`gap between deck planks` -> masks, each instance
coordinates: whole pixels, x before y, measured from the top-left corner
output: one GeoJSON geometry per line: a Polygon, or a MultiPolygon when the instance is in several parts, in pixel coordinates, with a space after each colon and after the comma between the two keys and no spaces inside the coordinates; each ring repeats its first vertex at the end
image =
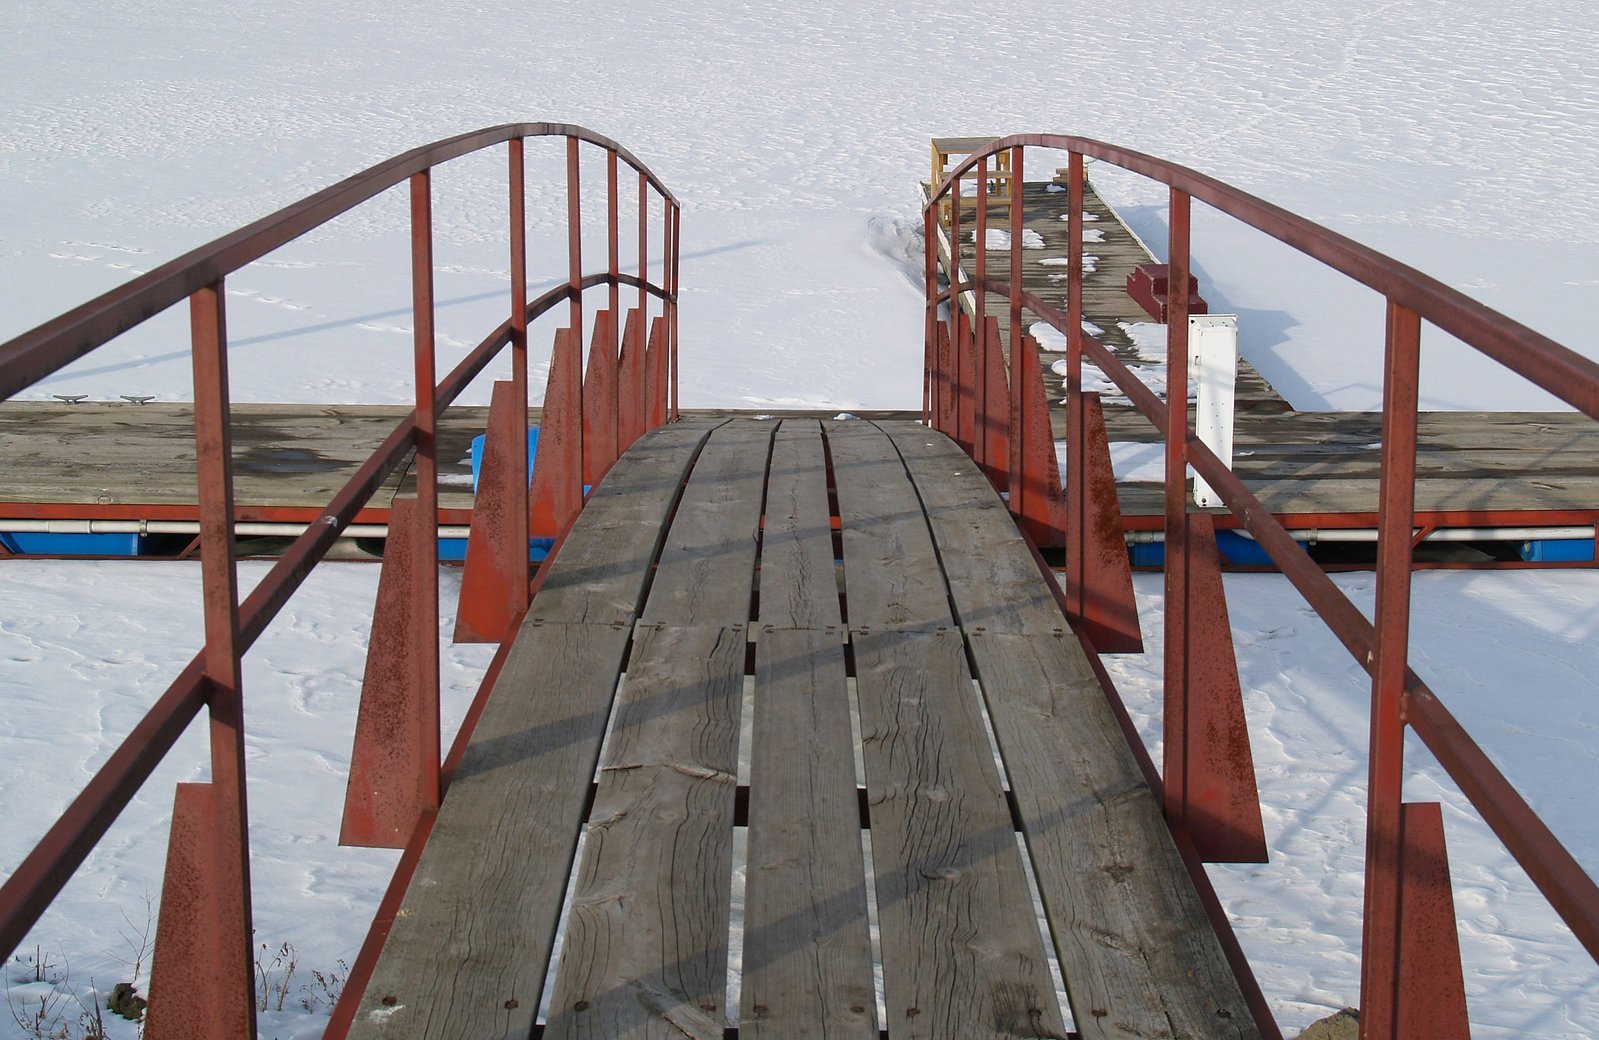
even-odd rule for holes
{"type": "Polygon", "coordinates": [[[956,447],[917,424],[791,421],[666,428],[641,443],[596,490],[534,604],[447,798],[351,1036],[530,1036],[580,828],[586,833],[544,1036],[721,1037],[729,1018],[726,992],[737,757],[752,597],[758,579],[740,1031],[768,1039],[816,1035],[916,1037],[1066,1035],[1016,833],[1025,833],[1080,1035],[1095,1036],[1251,1036],[1253,1028],[1154,804],[1089,667],[996,495],[956,447]],[[866,887],[876,887],[887,1020],[875,1015],[866,887]],[[865,776],[854,773],[847,653],[853,654],[865,776]],[[827,493],[829,470],[837,491],[845,598],[841,608],[827,493]],[[856,806],[856,783],[866,787],[872,837],[869,879],[856,806]],[[1014,789],[1015,817],[988,737],[985,706],[1014,789]],[[590,819],[581,818],[598,766],[590,819]]]}

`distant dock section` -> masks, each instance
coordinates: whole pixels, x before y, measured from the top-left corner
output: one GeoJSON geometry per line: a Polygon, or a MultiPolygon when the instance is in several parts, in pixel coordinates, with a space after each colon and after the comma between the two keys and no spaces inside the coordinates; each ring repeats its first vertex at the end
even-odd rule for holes
{"type": "MultiPolygon", "coordinates": [[[[1416,500],[1419,560],[1433,553],[1446,563],[1487,565],[1511,562],[1592,563],[1595,525],[1599,523],[1599,427],[1580,413],[1432,412],[1420,416],[1416,500]]],[[[1233,469],[1287,528],[1306,533],[1306,541],[1360,544],[1377,521],[1381,429],[1379,412],[1298,412],[1244,357],[1237,363],[1233,469]]],[[[1083,316],[1085,331],[1135,368],[1157,361],[1160,394],[1164,396],[1164,327],[1128,290],[1139,282],[1136,271],[1159,260],[1085,178],[1083,316]]],[[[1107,433],[1116,460],[1123,527],[1135,543],[1162,530],[1160,435],[1117,389],[1101,379],[1107,433]]],[[[1069,238],[1067,180],[1062,170],[1051,181],[1023,182],[1022,284],[1025,291],[1066,312],[1069,238]]],[[[1003,164],[987,170],[985,276],[1008,283],[1011,262],[1010,169],[1006,152],[1003,164]]],[[[1065,438],[1064,378],[1049,366],[1064,355],[1064,338],[1024,307],[1021,326],[1038,339],[1055,437],[1065,438]]],[[[962,178],[958,226],[963,278],[973,274],[977,212],[975,175],[962,178]]],[[[947,174],[946,163],[996,141],[993,137],[934,138],[930,178],[947,174]]],[[[1000,317],[999,332],[1007,359],[1011,351],[1008,297],[989,292],[983,301],[986,314],[1000,317]]],[[[946,204],[935,224],[941,270],[950,269],[950,215],[946,204]]],[[[1223,529],[1235,526],[1234,518],[1220,508],[1209,510],[1223,529]]],[[[969,317],[977,312],[975,292],[957,297],[969,317]]],[[[1085,360],[1085,389],[1092,389],[1096,370],[1085,360]]],[[[932,180],[920,183],[921,203],[931,198],[932,180]]]]}

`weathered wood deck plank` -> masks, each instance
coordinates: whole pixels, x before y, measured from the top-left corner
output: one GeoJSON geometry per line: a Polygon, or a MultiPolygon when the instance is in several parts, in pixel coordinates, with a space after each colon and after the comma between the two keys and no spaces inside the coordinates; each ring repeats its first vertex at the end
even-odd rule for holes
{"type": "Polygon", "coordinates": [[[767,421],[745,420],[719,426],[703,449],[678,505],[642,615],[645,621],[682,625],[741,625],[748,622],[761,508],[761,494],[775,425],[767,421]]]}
{"type": "Polygon", "coordinates": [[[957,620],[965,631],[1060,632],[1067,624],[1002,500],[982,473],[947,437],[917,423],[885,422],[876,425],[888,435],[902,458],[931,530],[949,589],[984,589],[981,605],[968,598],[957,620]]]}
{"type": "Polygon", "coordinates": [[[764,627],[820,629],[842,625],[829,512],[826,462],[820,424],[812,420],[784,420],[775,437],[767,480],[765,518],[761,552],[759,620],[764,627]]]}
{"type": "Polygon", "coordinates": [[[626,623],[635,611],[677,487],[707,429],[680,428],[653,433],[612,469],[571,531],[551,575],[517,637],[456,773],[349,1035],[360,1040],[384,1038],[526,1037],[531,1034],[583,815],[630,635],[626,623]],[[547,623],[537,615],[558,605],[566,611],[547,623]],[[562,578],[563,568],[577,572],[577,579],[562,578]],[[603,561],[603,574],[593,574],[595,561],[603,561]]]}
{"type": "Polygon", "coordinates": [[[928,509],[929,523],[945,564],[952,601],[965,633],[1008,773],[1055,939],[1078,1032],[1085,1037],[1245,1037],[1257,1035],[1249,1012],[1145,780],[1104,697],[1080,643],[1056,623],[1052,634],[1037,613],[1014,611],[1009,603],[1029,568],[1036,587],[1045,588],[1030,553],[1017,534],[999,498],[954,443],[909,424],[886,424],[928,509]]]}
{"type": "Polygon", "coordinates": [[[817,422],[788,420],[777,433],[768,477],[761,571],[762,588],[753,711],[741,1027],[741,1036],[772,1039],[822,1036],[876,1040],[875,1001],[845,663],[829,513],[823,440],[817,422]]]}
{"type": "Polygon", "coordinates": [[[1059,1036],[1064,1031],[997,768],[994,764],[936,553],[913,486],[889,438],[868,423],[827,422],[843,534],[845,586],[854,648],[882,945],[889,1034],[896,1037],[1059,1036]]]}
{"type": "Polygon", "coordinates": [[[824,423],[832,457],[846,566],[844,576],[851,631],[894,629],[950,630],[954,627],[944,583],[938,569],[922,511],[903,466],[886,436],[870,424],[853,420],[824,423]],[[917,564],[933,560],[931,567],[917,564]]]}
{"type": "Polygon", "coordinates": [[[752,746],[741,1021],[741,1035],[769,1040],[820,1036],[877,1040],[875,1001],[844,652],[839,632],[823,630],[776,629],[763,631],[758,639],[752,746]]]}
{"type": "Polygon", "coordinates": [[[522,1040],[531,1035],[583,813],[628,638],[628,630],[594,625],[529,625],[521,631],[451,785],[349,1034],[354,1040],[453,1040],[465,1036],[522,1040]]]}
{"type": "Polygon", "coordinates": [[[854,641],[882,947],[888,1032],[895,1038],[1006,1037],[1063,1037],[1064,1029],[1013,826],[977,704],[961,638],[958,632],[883,631],[856,635],[854,641]]]}
{"type": "Polygon", "coordinates": [[[743,627],[645,625],[638,627],[589,822],[545,1035],[546,1039],[587,1037],[721,1040],[724,1026],[738,736],[747,635],[743,627]]]}
{"type": "Polygon", "coordinates": [[[535,622],[621,624],[637,618],[650,568],[659,555],[666,534],[665,521],[694,460],[717,423],[713,421],[690,421],[666,426],[645,436],[623,456],[595,489],[561,547],[557,559],[528,615],[535,622]]]}

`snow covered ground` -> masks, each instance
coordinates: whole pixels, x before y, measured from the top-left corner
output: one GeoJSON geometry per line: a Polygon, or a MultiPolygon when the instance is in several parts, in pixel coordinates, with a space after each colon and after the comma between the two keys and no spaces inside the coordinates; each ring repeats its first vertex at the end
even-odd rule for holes
{"type": "MultiPolygon", "coordinates": [[[[778,8],[724,0],[638,7],[554,0],[531,9],[454,0],[202,5],[151,0],[85,0],[16,12],[0,50],[0,341],[161,262],[407,147],[498,121],[579,121],[630,146],[683,198],[683,404],[762,408],[914,406],[919,396],[921,310],[915,193],[932,135],[1040,130],[1085,133],[1188,163],[1394,254],[1593,357],[1599,348],[1590,318],[1599,265],[1599,29],[1581,5],[1532,0],[1193,5],[1166,0],[1097,7],[1018,0],[999,18],[958,7],[795,0],[778,8]]],[[[1347,788],[1364,774],[1364,684],[1276,578],[1228,577],[1274,857],[1271,866],[1216,871],[1286,1028],[1355,1000],[1360,813],[1347,788]]],[[[192,567],[12,564],[0,565],[0,871],[9,870],[193,647],[192,567]]],[[[374,567],[342,566],[318,574],[249,660],[258,939],[295,944],[303,973],[351,957],[393,856],[332,847],[374,567]]],[[[1599,837],[1580,797],[1599,786],[1588,575],[1427,576],[1418,582],[1420,666],[1591,870],[1599,870],[1599,837]]],[[[235,400],[403,402],[411,396],[403,199],[394,196],[287,247],[229,281],[235,400]]],[[[1358,408],[1377,404],[1382,306],[1375,298],[1196,206],[1195,266],[1213,310],[1239,313],[1241,348],[1299,407],[1358,408]]],[[[1422,770],[1410,795],[1445,799],[1478,1035],[1599,1035],[1596,973],[1447,790],[1422,770]]],[[[172,781],[195,775],[200,745],[187,743],[36,932],[79,984],[125,976],[126,943],[158,885],[172,781]]],[[[500,154],[447,166],[436,175],[440,349],[445,364],[499,320],[505,285],[500,154]]],[[[190,396],[183,315],[168,314],[33,389],[30,394],[190,396]]],[[[1428,337],[1423,405],[1462,408],[1546,407],[1547,397],[1428,337]]],[[[557,149],[529,149],[534,288],[564,276],[564,197],[557,149]]],[[[1161,191],[1094,164],[1089,175],[1157,251],[1166,231],[1161,191]]],[[[1152,719],[1158,650],[1115,666],[1141,719],[1152,719]]],[[[450,650],[450,713],[474,684],[480,648],[450,650]]],[[[319,1018],[274,1019],[264,1036],[316,1035],[319,1018]]],[[[1148,632],[1158,583],[1138,579],[1148,632]]],[[[1339,579],[1366,601],[1369,579],[1339,579]]]]}

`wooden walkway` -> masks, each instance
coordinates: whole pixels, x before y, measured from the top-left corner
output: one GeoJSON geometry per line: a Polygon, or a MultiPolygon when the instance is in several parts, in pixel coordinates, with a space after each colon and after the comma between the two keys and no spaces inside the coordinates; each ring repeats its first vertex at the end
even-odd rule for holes
{"type": "Polygon", "coordinates": [[[954,443],[913,423],[685,420],[645,437],[600,484],[565,542],[519,634],[453,781],[356,1019],[353,1037],[530,1037],[546,1001],[544,1036],[701,1038],[748,1037],[1063,1037],[1070,1026],[1083,1037],[1252,1037],[1256,1030],[1150,792],[1090,666],[997,495],[954,443]],[[873,962],[880,964],[887,1019],[877,1021],[873,962]],[[1048,948],[1063,972],[1069,1005],[1058,1002],[1048,948]],[[1030,889],[1030,863],[1047,920],[1042,926],[1030,889]],[[729,962],[742,996],[729,1007],[729,962]]]}
{"type": "MultiPolygon", "coordinates": [[[[1136,367],[1142,361],[1127,327],[1155,321],[1126,292],[1126,278],[1138,265],[1155,262],[1153,255],[1089,183],[1085,183],[1083,318],[1091,334],[1124,361],[1136,367]]],[[[1065,312],[1067,289],[1064,264],[1069,245],[1067,193],[1060,182],[1023,184],[1024,228],[1036,236],[1040,246],[1022,249],[1022,282],[1025,290],[1065,312]]],[[[1246,359],[1240,359],[1236,383],[1236,408],[1239,415],[1284,413],[1290,406],[1246,359]]],[[[965,200],[961,215],[962,257],[968,274],[974,257],[975,200],[965,200]]],[[[1043,354],[1045,387],[1053,407],[1063,414],[1064,378],[1050,369],[1050,362],[1064,353],[1043,354]]],[[[1140,414],[1114,392],[1103,396],[1107,422],[1118,416],[1154,431],[1140,414]]],[[[1000,335],[1008,359],[1009,351],[1008,298],[990,293],[985,298],[986,314],[1000,317],[1000,335]]],[[[985,274],[1004,283],[1009,280],[1010,248],[987,250],[985,274]]],[[[989,200],[988,227],[1009,233],[1009,205],[1002,201],[989,200]]],[[[944,271],[948,269],[949,247],[947,228],[940,227],[938,247],[944,271]]],[[[968,314],[975,313],[973,293],[962,294],[962,307],[968,314]]],[[[1030,310],[1023,309],[1024,330],[1040,319],[1030,310]]],[[[928,190],[924,182],[921,194],[925,202],[928,190]]]]}

